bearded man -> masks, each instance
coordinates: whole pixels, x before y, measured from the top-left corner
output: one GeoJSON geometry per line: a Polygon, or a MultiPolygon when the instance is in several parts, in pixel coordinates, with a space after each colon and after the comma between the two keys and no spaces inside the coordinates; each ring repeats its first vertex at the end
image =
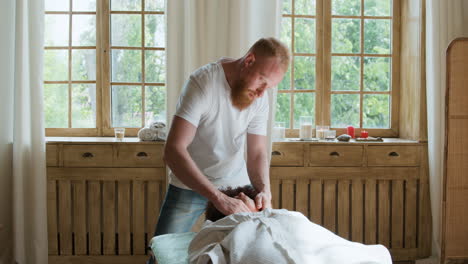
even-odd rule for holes
{"type": "Polygon", "coordinates": [[[271,196],[267,158],[267,122],[269,108],[267,90],[278,85],[288,68],[290,57],[289,49],[281,42],[273,38],[262,38],[255,43],[243,57],[237,59],[223,58],[200,68],[191,74],[183,89],[165,146],[164,158],[170,170],[170,183],[164,200],[156,230],[155,235],[186,232],[190,230],[198,218],[204,211],[209,200],[224,215],[251,211],[242,201],[223,194],[219,189],[226,186],[242,186],[250,183],[256,190],[255,203],[258,210],[271,207],[271,196]],[[247,159],[244,158],[245,144],[247,144],[247,159]]]}

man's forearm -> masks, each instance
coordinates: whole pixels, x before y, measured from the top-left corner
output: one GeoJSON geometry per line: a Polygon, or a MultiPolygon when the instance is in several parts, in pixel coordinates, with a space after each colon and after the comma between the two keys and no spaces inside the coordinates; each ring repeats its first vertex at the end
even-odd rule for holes
{"type": "Polygon", "coordinates": [[[165,155],[165,160],[168,166],[174,174],[179,180],[187,186],[213,202],[219,198],[220,193],[217,189],[203,174],[197,166],[186,149],[171,147],[166,146],[165,155]]]}
{"type": "Polygon", "coordinates": [[[270,186],[269,171],[267,158],[266,154],[262,153],[253,158],[248,159],[247,165],[249,177],[252,184],[257,191],[262,192],[270,193],[270,186]]]}

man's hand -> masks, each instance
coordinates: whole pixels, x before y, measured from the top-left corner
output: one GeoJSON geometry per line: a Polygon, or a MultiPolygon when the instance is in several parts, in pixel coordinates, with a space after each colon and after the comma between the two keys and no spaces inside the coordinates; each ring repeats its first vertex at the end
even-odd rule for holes
{"type": "Polygon", "coordinates": [[[243,200],[235,198],[228,197],[227,195],[223,194],[220,197],[214,201],[213,202],[214,206],[222,213],[227,216],[235,213],[246,212],[251,212],[252,210],[245,204],[243,200]]]}
{"type": "Polygon", "coordinates": [[[270,192],[268,192],[262,191],[257,194],[255,198],[255,204],[257,209],[259,210],[263,210],[267,208],[271,208],[272,207],[271,202],[272,197],[270,192]]]}

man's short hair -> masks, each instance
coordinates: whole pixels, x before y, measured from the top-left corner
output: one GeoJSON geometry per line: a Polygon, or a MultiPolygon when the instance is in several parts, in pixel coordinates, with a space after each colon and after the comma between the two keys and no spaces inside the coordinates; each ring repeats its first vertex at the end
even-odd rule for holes
{"type": "MultiPolygon", "coordinates": [[[[251,185],[240,186],[242,187],[233,188],[229,187],[224,189],[220,189],[221,192],[230,197],[234,197],[238,195],[242,192],[247,196],[252,199],[256,199],[255,198],[258,193],[251,185]]],[[[205,215],[207,220],[209,220],[213,222],[218,220],[226,216],[222,213],[216,209],[216,208],[210,200],[207,204],[205,215]]]]}
{"type": "Polygon", "coordinates": [[[257,55],[269,57],[278,57],[281,66],[285,72],[289,66],[290,58],[290,52],[287,46],[283,43],[275,38],[272,37],[268,38],[262,38],[255,42],[249,50],[248,52],[251,52],[257,55]]]}

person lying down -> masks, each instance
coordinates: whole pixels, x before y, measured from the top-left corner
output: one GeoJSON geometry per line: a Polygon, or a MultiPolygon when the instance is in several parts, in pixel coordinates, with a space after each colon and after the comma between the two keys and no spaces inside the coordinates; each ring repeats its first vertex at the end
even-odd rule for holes
{"type": "Polygon", "coordinates": [[[266,209],[262,211],[257,211],[253,200],[256,194],[254,188],[250,186],[244,186],[233,189],[229,188],[223,191],[228,196],[240,199],[247,205],[252,212],[240,213],[225,216],[216,209],[210,202],[207,206],[206,213],[207,220],[202,228],[189,245],[189,264],[235,264],[239,263],[260,264],[280,264],[284,263],[313,264],[393,264],[388,250],[383,245],[366,245],[349,241],[338,236],[319,225],[313,223],[301,213],[282,209],[266,209]]]}

